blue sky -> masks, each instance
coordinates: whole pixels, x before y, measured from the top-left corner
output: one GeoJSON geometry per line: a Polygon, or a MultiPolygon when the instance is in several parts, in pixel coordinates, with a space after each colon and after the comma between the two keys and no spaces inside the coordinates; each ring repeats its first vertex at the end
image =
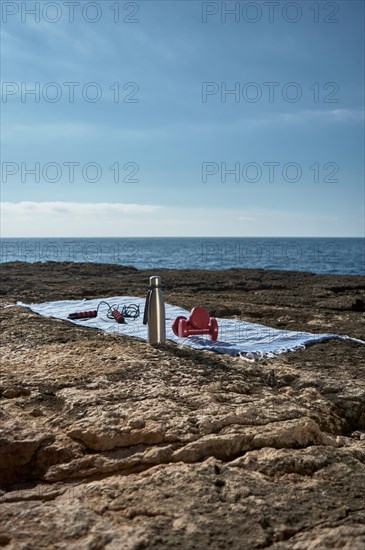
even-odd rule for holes
{"type": "MultiPolygon", "coordinates": [[[[74,5],[74,22],[70,22],[69,8],[60,0],[43,11],[47,2],[39,2],[39,19],[22,9],[21,3],[3,1],[2,26],[2,237],[42,236],[362,236],[364,232],[364,5],[362,1],[308,2],[225,2],[226,9],[237,9],[236,14],[224,14],[224,2],[172,1],[119,2],[119,22],[114,22],[116,1],[87,2],[82,0],[74,5]],[[39,181],[28,170],[38,167],[39,181]],[[39,85],[36,95],[24,93],[39,85]],[[74,102],[70,102],[70,88],[74,88],[74,102]],[[73,179],[70,173],[70,163],[75,163],[73,179]],[[237,92],[224,95],[224,89],[237,92]],[[100,100],[91,102],[98,92],[100,100]],[[119,181],[114,180],[119,166],[119,181]]],[[[37,2],[22,2],[30,11],[37,2]]]]}

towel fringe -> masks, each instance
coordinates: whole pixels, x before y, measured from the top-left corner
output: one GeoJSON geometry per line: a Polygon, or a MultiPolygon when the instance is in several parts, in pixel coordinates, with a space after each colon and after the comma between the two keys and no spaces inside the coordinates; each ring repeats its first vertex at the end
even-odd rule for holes
{"type": "Polygon", "coordinates": [[[265,352],[257,351],[259,352],[248,352],[240,351],[237,356],[246,361],[252,363],[257,362],[262,359],[273,359],[280,355],[285,354],[289,352],[302,351],[306,349],[306,346],[303,344],[299,344],[289,348],[281,348],[274,352],[273,351],[265,352]]]}

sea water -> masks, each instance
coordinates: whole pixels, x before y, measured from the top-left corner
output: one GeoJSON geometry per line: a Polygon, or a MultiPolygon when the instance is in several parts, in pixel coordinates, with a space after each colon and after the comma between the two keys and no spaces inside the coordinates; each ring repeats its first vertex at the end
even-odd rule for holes
{"type": "Polygon", "coordinates": [[[232,268],[255,268],[306,271],[325,274],[342,274],[365,275],[365,240],[360,238],[210,238],[162,238],[47,238],[1,239],[1,262],[21,261],[26,262],[48,262],[46,261],[102,263],[134,266],[140,269],[163,268],[181,269],[185,268],[218,270],[232,268]]]}

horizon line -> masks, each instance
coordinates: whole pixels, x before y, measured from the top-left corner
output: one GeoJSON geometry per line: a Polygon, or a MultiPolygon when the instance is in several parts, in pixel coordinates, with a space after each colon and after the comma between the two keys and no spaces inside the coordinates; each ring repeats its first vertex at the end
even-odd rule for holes
{"type": "Polygon", "coordinates": [[[165,236],[158,235],[154,236],[149,235],[147,236],[71,236],[51,236],[47,237],[41,236],[21,236],[23,237],[8,236],[4,237],[0,236],[0,240],[11,239],[90,239],[162,239],[205,239],[228,239],[232,238],[249,239],[365,239],[365,235],[341,236],[266,236],[240,236],[236,235],[222,236],[165,236]]]}

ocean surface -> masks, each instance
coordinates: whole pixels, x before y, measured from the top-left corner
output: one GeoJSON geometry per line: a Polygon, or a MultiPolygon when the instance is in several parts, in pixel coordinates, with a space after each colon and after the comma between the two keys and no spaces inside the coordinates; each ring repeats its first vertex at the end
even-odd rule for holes
{"type": "Polygon", "coordinates": [[[342,274],[365,275],[365,240],[360,238],[177,238],[121,238],[7,239],[1,239],[1,262],[19,261],[26,262],[47,262],[45,261],[103,263],[133,266],[140,269],[161,268],[221,269],[236,268],[256,268],[305,271],[326,274],[342,274]]]}

